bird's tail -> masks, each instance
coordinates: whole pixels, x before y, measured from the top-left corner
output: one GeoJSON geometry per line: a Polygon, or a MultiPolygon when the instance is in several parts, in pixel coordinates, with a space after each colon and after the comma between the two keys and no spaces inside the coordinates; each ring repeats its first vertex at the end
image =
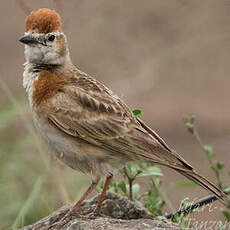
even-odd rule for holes
{"type": "Polygon", "coordinates": [[[176,169],[179,173],[186,177],[190,180],[198,184],[205,189],[211,192],[221,201],[225,203],[227,199],[227,197],[226,193],[215,185],[199,174],[193,170],[186,170],[176,169]]]}
{"type": "Polygon", "coordinates": [[[152,136],[151,140],[147,138],[145,133],[144,141],[140,142],[141,137],[143,141],[143,133],[139,133],[135,140],[139,140],[138,144],[142,143],[143,147],[148,143],[147,147],[153,151],[146,151],[146,153],[142,154],[144,158],[156,163],[169,167],[175,170],[181,174],[202,187],[207,190],[211,192],[221,201],[226,203],[227,199],[226,193],[202,176],[195,171],[192,166],[187,163],[178,153],[173,150],[169,148],[162,138],[157,134],[141,120],[137,118],[141,126],[146,132],[152,136]],[[155,142],[151,142],[152,139],[155,142]]]}

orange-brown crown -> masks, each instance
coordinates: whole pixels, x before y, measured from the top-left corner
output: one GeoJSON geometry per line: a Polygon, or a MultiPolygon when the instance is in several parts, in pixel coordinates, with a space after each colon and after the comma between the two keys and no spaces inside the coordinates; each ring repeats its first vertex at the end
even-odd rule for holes
{"type": "Polygon", "coordinates": [[[39,33],[47,33],[59,30],[60,32],[61,28],[61,19],[59,15],[55,11],[45,8],[43,8],[36,11],[32,11],[26,19],[26,32],[29,31],[31,31],[39,33]]]}

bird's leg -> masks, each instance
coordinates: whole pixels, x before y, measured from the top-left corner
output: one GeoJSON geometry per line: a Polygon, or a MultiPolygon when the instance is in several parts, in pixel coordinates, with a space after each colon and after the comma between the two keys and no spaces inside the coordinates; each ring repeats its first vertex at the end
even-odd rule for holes
{"type": "Polygon", "coordinates": [[[106,192],[109,186],[112,179],[113,175],[108,175],[110,176],[107,176],[103,189],[103,190],[98,200],[97,206],[96,209],[95,209],[93,214],[94,216],[95,217],[100,215],[100,209],[103,201],[106,194],[106,192]]]}
{"type": "Polygon", "coordinates": [[[106,194],[106,192],[109,186],[112,179],[113,175],[111,175],[107,177],[104,185],[103,190],[98,200],[97,209],[100,209],[102,203],[106,194]]]}
{"type": "MultiPolygon", "coordinates": [[[[57,229],[61,229],[61,227],[65,224],[65,220],[77,209],[79,208],[82,203],[93,190],[96,186],[98,183],[100,179],[98,177],[97,180],[93,181],[92,182],[91,184],[79,200],[64,216],[64,217],[60,218],[62,219],[52,225],[52,228],[54,225],[57,229]]],[[[80,218],[84,220],[88,220],[88,218],[84,218],[83,216],[79,215],[80,218]]]]}
{"type": "Polygon", "coordinates": [[[72,211],[77,209],[78,208],[79,208],[82,203],[88,196],[93,190],[97,185],[99,181],[98,179],[95,183],[94,180],[89,187],[79,200],[71,209],[70,211],[72,212],[72,211]]]}

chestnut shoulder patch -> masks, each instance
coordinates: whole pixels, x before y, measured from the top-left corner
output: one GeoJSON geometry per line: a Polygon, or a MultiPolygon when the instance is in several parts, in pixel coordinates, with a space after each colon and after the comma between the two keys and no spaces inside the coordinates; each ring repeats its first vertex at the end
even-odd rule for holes
{"type": "Polygon", "coordinates": [[[44,102],[45,102],[51,97],[66,84],[68,77],[64,75],[57,75],[49,71],[45,70],[43,70],[39,75],[37,80],[33,83],[33,91],[32,98],[34,105],[38,106],[39,105],[44,102]]]}
{"type": "Polygon", "coordinates": [[[61,28],[61,19],[59,15],[55,11],[45,8],[43,8],[36,11],[32,11],[26,19],[26,32],[29,31],[40,33],[48,33],[59,30],[60,32],[61,28]]]}

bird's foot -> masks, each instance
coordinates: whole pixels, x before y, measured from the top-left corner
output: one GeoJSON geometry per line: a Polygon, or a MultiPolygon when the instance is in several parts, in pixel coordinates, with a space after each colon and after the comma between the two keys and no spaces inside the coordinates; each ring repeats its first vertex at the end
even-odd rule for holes
{"type": "Polygon", "coordinates": [[[100,212],[101,211],[99,207],[96,207],[95,210],[87,215],[86,214],[86,218],[90,219],[91,220],[96,219],[98,217],[108,218],[109,217],[105,215],[100,212]]]}
{"type": "Polygon", "coordinates": [[[61,230],[65,224],[69,223],[68,222],[71,218],[73,215],[76,219],[80,219],[84,221],[88,221],[93,220],[99,217],[107,218],[109,217],[105,215],[100,212],[100,208],[98,207],[96,207],[94,211],[84,216],[76,213],[74,210],[74,209],[69,210],[60,220],[51,225],[49,229],[56,230],[61,230]]]}
{"type": "Polygon", "coordinates": [[[84,221],[87,221],[92,220],[87,217],[83,216],[79,214],[76,214],[73,210],[69,210],[60,220],[51,225],[49,229],[61,230],[66,223],[71,219],[71,216],[73,216],[78,219],[80,219],[84,221]]]}

